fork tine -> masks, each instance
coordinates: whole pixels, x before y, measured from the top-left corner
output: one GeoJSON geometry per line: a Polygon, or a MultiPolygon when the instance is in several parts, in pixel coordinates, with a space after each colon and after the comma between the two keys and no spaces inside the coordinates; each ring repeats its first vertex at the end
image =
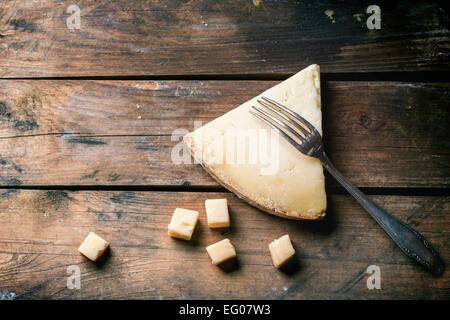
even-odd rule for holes
{"type": "Polygon", "coordinates": [[[261,96],[262,99],[267,101],[267,102],[271,103],[276,106],[288,113],[299,121],[311,130],[312,133],[316,132],[316,130],[314,126],[304,118],[295,112],[279,103],[271,99],[261,96]]]}
{"type": "Polygon", "coordinates": [[[301,146],[287,134],[282,130],[273,124],[265,118],[256,112],[254,112],[250,110],[249,112],[267,124],[275,130],[286,139],[287,139],[289,143],[295,147],[297,149],[302,152],[301,150],[301,146]]]}
{"type": "Polygon", "coordinates": [[[284,128],[298,138],[302,143],[305,141],[305,137],[302,136],[296,131],[291,127],[285,123],[273,116],[264,110],[256,107],[252,106],[255,110],[261,113],[267,118],[275,122],[279,125],[284,128]]]}
{"type": "Polygon", "coordinates": [[[297,128],[302,131],[302,132],[305,136],[305,138],[311,133],[308,131],[302,126],[300,124],[289,117],[287,116],[283,113],[277,110],[269,104],[263,101],[259,100],[257,100],[258,102],[272,111],[279,116],[290,122],[292,124],[297,128]]]}

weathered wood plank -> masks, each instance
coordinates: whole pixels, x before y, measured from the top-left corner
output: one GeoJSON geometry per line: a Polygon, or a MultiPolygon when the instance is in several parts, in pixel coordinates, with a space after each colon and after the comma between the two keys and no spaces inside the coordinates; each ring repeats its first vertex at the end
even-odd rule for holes
{"type": "MultiPolygon", "coordinates": [[[[89,299],[102,298],[147,298],[151,299],[188,298],[225,298],[288,299],[343,298],[371,299],[375,298],[450,299],[450,279],[448,270],[440,278],[430,275],[404,255],[373,220],[349,196],[337,195],[329,197],[330,209],[324,221],[300,223],[265,214],[249,206],[230,193],[206,193],[73,191],[3,190],[0,197],[0,289],[16,293],[19,298],[89,299]],[[301,267],[290,275],[276,270],[272,265],[267,245],[275,238],[287,233],[290,234],[297,251],[297,261],[301,267]],[[167,225],[175,206],[200,210],[201,218],[191,242],[180,241],[167,237],[167,225]],[[226,237],[236,245],[240,267],[229,274],[211,264],[204,247],[226,237]],[[110,257],[100,266],[96,266],[77,253],[77,247],[91,230],[103,236],[111,243],[110,257]],[[204,209],[204,199],[222,197],[228,198],[232,225],[231,229],[215,230],[207,227],[204,209]],[[382,290],[368,290],[366,286],[367,275],[366,270],[369,265],[377,265],[381,268],[382,290]],[[81,270],[81,290],[70,290],[66,288],[68,265],[78,265],[81,270]]],[[[374,200],[417,229],[432,242],[448,264],[450,257],[448,249],[450,242],[450,197],[374,196],[374,200]]]]}
{"type": "Polygon", "coordinates": [[[81,8],[81,28],[72,32],[67,26],[66,20],[71,15],[65,12],[74,1],[39,0],[25,1],[6,0],[0,2],[0,77],[45,77],[78,76],[225,74],[291,74],[312,63],[321,64],[323,72],[365,72],[449,70],[449,48],[448,11],[437,2],[391,2],[381,5],[381,30],[369,30],[366,25],[368,2],[290,1],[253,1],[249,0],[231,1],[197,0],[193,1],[80,0],[75,3],[81,8]]]}
{"type": "MultiPolygon", "coordinates": [[[[176,165],[171,160],[171,153],[178,140],[171,137],[176,129],[192,130],[196,121],[208,122],[278,82],[271,81],[96,81],[0,80],[0,186],[31,185],[184,185],[218,186],[197,164],[176,165]]],[[[328,152],[338,168],[356,185],[371,187],[448,187],[450,183],[450,152],[448,123],[450,123],[449,96],[449,84],[436,84],[385,82],[324,82],[322,91],[325,135],[328,152]]]]}

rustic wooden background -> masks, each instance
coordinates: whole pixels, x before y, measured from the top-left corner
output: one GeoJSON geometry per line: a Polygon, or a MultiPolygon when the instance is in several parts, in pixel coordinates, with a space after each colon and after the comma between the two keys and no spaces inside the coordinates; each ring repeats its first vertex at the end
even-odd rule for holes
{"type": "Polygon", "coordinates": [[[259,212],[222,188],[197,165],[171,163],[171,150],[179,141],[171,136],[175,129],[192,130],[194,121],[210,121],[310,64],[317,63],[322,67],[322,93],[326,147],[334,163],[349,179],[395,215],[412,225],[431,241],[448,265],[450,261],[450,203],[449,14],[439,2],[405,1],[381,4],[382,30],[368,30],[366,8],[372,1],[280,1],[258,0],[223,1],[209,0],[174,1],[104,0],[2,0],[0,6],[0,296],[21,299],[240,299],[450,299],[450,271],[436,278],[409,260],[364,211],[327,175],[329,209],[325,220],[316,222],[291,222],[259,212]],[[200,224],[191,243],[167,237],[167,225],[175,206],[200,210],[200,224]],[[289,232],[297,251],[298,269],[283,273],[273,268],[267,246],[270,241],[289,232]],[[239,268],[228,273],[212,265],[203,247],[228,236],[238,251],[239,268]],[[204,199],[216,197],[229,198],[232,228],[212,231],[205,222],[204,199]],[[91,230],[111,242],[111,250],[101,265],[93,264],[78,254],[77,247],[91,230]],[[81,28],[72,32],[66,27],[67,8],[74,3],[81,8],[81,28]],[[66,286],[68,265],[78,265],[81,270],[81,290],[69,290],[66,286]],[[367,290],[367,266],[378,265],[381,270],[381,290],[367,290]]]}

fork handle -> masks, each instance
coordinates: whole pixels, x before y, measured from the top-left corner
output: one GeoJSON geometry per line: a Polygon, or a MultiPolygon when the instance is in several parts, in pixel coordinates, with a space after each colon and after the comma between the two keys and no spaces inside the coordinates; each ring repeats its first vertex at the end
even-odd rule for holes
{"type": "Polygon", "coordinates": [[[429,243],[415,230],[376,204],[348,181],[334,166],[324,152],[318,157],[324,166],[335,179],[356,199],[381,226],[394,241],[405,253],[434,274],[441,275],[445,269],[445,265],[443,261],[429,243]]]}

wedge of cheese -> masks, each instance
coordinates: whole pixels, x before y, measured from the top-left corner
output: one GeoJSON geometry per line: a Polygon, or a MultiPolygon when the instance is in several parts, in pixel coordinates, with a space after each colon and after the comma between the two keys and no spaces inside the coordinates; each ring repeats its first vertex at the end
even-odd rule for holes
{"type": "Polygon", "coordinates": [[[274,130],[249,112],[253,106],[260,106],[257,101],[262,95],[281,103],[304,117],[322,134],[322,124],[320,89],[320,69],[318,65],[311,65],[293,76],[198,129],[184,136],[184,141],[196,160],[222,185],[257,208],[269,213],[292,219],[317,219],[325,216],[326,204],[326,196],[323,169],[319,160],[300,153],[274,130]]]}

